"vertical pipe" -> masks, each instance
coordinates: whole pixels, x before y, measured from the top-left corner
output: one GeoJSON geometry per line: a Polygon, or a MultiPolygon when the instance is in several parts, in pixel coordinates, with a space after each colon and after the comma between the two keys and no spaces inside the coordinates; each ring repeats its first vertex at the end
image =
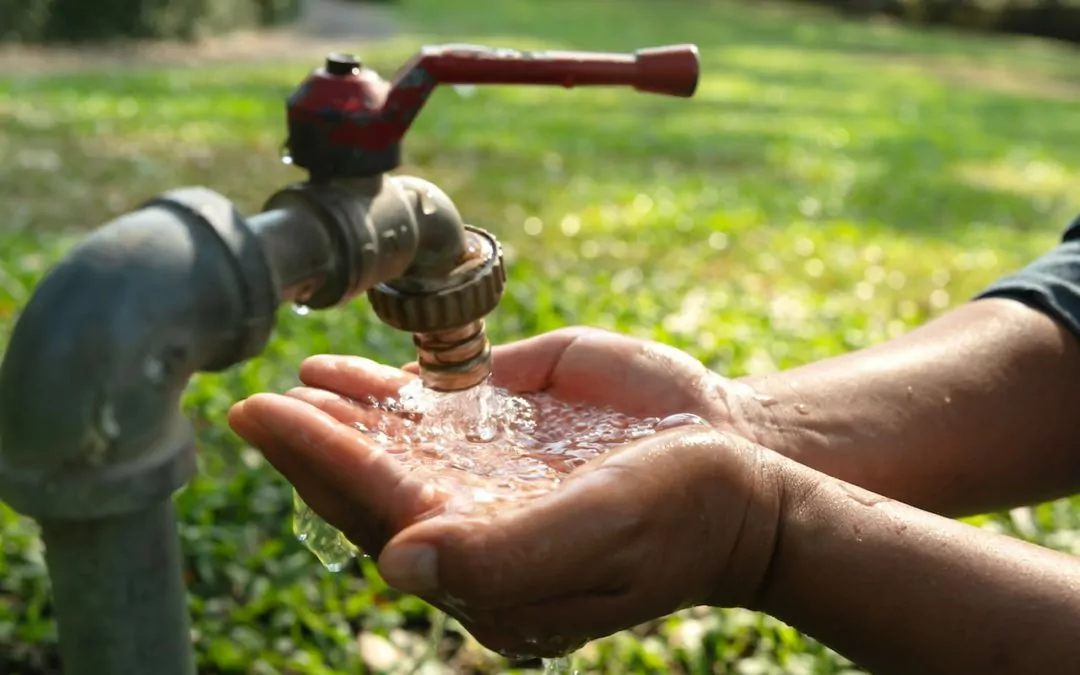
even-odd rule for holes
{"type": "Polygon", "coordinates": [[[65,675],[194,675],[195,669],[173,496],[196,472],[194,439],[179,404],[193,372],[222,370],[259,353],[269,339],[278,302],[272,270],[259,241],[227,199],[208,190],[192,189],[170,193],[92,233],[42,279],[17,322],[0,368],[0,500],[41,524],[65,675]]]}
{"type": "Polygon", "coordinates": [[[140,511],[91,521],[45,521],[41,523],[52,584],[64,675],[196,675],[190,644],[191,638],[173,501],[169,498],[140,511]]]}

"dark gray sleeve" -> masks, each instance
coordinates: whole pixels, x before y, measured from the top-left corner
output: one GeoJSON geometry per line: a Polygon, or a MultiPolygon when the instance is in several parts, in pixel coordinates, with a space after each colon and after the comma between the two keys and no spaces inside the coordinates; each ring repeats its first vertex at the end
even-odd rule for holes
{"type": "Polygon", "coordinates": [[[997,297],[1015,299],[1056,319],[1080,341],[1080,216],[1066,230],[1059,245],[1017,272],[1001,279],[979,294],[977,298],[997,297]]]}

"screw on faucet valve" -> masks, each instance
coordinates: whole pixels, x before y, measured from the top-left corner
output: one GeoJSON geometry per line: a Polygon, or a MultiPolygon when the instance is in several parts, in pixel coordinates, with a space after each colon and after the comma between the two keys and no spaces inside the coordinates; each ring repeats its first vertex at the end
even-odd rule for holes
{"type": "Polygon", "coordinates": [[[356,75],[363,66],[359,59],[352,55],[346,54],[332,54],[327,57],[325,67],[326,72],[332,75],[339,76],[356,75]]]}

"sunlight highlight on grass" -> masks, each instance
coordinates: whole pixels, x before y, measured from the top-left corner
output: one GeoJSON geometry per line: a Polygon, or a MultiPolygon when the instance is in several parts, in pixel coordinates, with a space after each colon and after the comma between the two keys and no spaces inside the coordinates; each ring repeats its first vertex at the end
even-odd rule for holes
{"type": "MultiPolygon", "coordinates": [[[[726,374],[782,369],[889,339],[956,305],[1051,246],[1080,207],[1073,185],[1080,176],[1080,135],[1076,131],[1080,64],[1070,50],[1038,41],[990,38],[846,21],[807,9],[712,0],[472,0],[403,0],[400,12],[414,31],[360,52],[386,78],[424,43],[469,42],[505,47],[630,51],[642,47],[692,41],[700,46],[703,74],[698,97],[682,101],[615,89],[480,87],[466,97],[450,89],[436,91],[405,141],[406,171],[431,179],[450,193],[467,220],[494,232],[506,246],[510,279],[505,299],[488,324],[497,343],[580,322],[670,342],[726,374]]],[[[0,220],[0,345],[35,282],[82,233],[173,186],[209,185],[251,212],[274,190],[303,176],[279,161],[285,135],[284,98],[317,63],[136,69],[0,78],[0,175],[5,211],[0,220]]],[[[270,468],[244,450],[221,422],[231,401],[254,391],[292,386],[298,361],[312,352],[352,352],[398,364],[412,357],[410,340],[378,323],[362,299],[343,309],[300,317],[283,310],[276,338],[263,356],[227,373],[196,378],[186,403],[199,431],[203,472],[180,498],[203,671],[225,673],[255,662],[264,673],[356,672],[355,631],[390,632],[425,621],[426,606],[386,589],[369,565],[364,576],[326,577],[287,532],[291,494],[270,468]]],[[[853,673],[846,662],[782,624],[749,612],[690,612],[591,645],[582,653],[589,672],[704,673],[741,667],[764,675],[853,673]]],[[[26,598],[32,609],[0,601],[0,633],[40,651],[54,640],[38,609],[46,599],[43,572],[24,522],[0,509],[0,597],[26,598]]],[[[997,514],[972,521],[1078,551],[1080,517],[1072,502],[1064,501],[1033,508],[1028,521],[997,514]]],[[[447,660],[488,673],[506,664],[456,637],[447,660]]]]}

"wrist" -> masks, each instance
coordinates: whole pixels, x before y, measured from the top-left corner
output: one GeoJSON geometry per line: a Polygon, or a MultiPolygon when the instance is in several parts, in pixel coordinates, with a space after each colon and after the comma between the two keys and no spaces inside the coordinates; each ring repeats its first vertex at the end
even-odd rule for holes
{"type": "Polygon", "coordinates": [[[714,573],[715,585],[705,603],[718,607],[740,607],[755,609],[767,587],[782,532],[791,481],[790,461],[770,450],[740,437],[722,434],[717,437],[715,455],[721,463],[729,463],[734,458],[738,466],[737,471],[745,477],[737,481],[745,491],[747,501],[744,512],[736,515],[731,512],[729,496],[723,497],[709,509],[712,517],[729,520],[736,516],[741,521],[736,536],[724,547],[714,573]]]}
{"type": "Polygon", "coordinates": [[[779,478],[781,494],[777,516],[777,525],[769,560],[751,604],[745,608],[766,613],[784,619],[788,605],[798,602],[800,565],[799,560],[807,542],[817,542],[829,536],[828,530],[831,526],[825,506],[829,500],[823,497],[823,492],[828,492],[827,482],[832,480],[827,476],[787,458],[779,457],[776,471],[779,478]]]}

